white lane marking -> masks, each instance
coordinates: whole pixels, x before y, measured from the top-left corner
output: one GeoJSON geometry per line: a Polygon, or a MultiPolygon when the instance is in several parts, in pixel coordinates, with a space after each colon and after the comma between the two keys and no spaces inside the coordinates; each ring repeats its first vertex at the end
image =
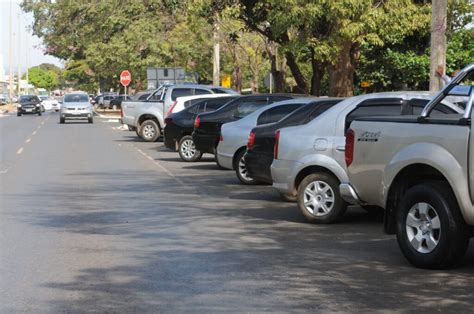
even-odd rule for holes
{"type": "Polygon", "coordinates": [[[161,169],[168,175],[173,178],[176,182],[183,186],[185,186],[185,184],[182,180],[177,177],[162,165],[158,161],[153,159],[152,157],[148,155],[140,149],[138,148],[136,148],[137,151],[145,157],[151,161],[157,166],[161,169]]]}
{"type": "Polygon", "coordinates": [[[31,140],[31,138],[29,138],[24,142],[29,143],[31,140]]]}
{"type": "Polygon", "coordinates": [[[45,124],[45,121],[44,121],[40,124],[43,125],[45,124]]]}
{"type": "Polygon", "coordinates": [[[35,130],[32,134],[33,136],[36,135],[37,131],[35,130]]]}
{"type": "Polygon", "coordinates": [[[109,123],[116,123],[120,121],[119,119],[109,119],[105,121],[102,122],[109,123]]]}
{"type": "Polygon", "coordinates": [[[18,155],[20,155],[23,151],[23,147],[22,147],[19,149],[18,150],[16,153],[18,155]]]}
{"type": "Polygon", "coordinates": [[[11,169],[9,168],[11,167],[7,168],[3,170],[0,171],[0,174],[4,174],[9,173],[7,172],[11,169]]]}

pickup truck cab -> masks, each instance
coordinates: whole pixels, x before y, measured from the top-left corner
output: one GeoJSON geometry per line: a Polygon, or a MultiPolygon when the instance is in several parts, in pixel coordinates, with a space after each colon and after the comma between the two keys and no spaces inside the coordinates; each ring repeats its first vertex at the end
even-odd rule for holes
{"type": "Polygon", "coordinates": [[[419,268],[445,268],[453,265],[461,259],[467,249],[474,225],[474,140],[472,123],[474,92],[474,63],[459,72],[458,76],[435,97],[416,115],[400,117],[361,117],[354,119],[346,133],[345,157],[348,170],[348,178],[340,186],[340,193],[345,200],[352,203],[376,205],[385,209],[384,222],[385,233],[396,234],[400,249],[409,262],[419,268]],[[446,111],[446,107],[456,109],[446,111]]]}
{"type": "Polygon", "coordinates": [[[156,90],[144,101],[124,101],[122,104],[122,122],[130,127],[130,129],[135,129],[138,136],[148,142],[155,142],[161,135],[165,125],[164,118],[166,113],[170,108],[175,100],[179,97],[195,95],[202,95],[218,93],[237,94],[234,90],[221,87],[195,84],[178,84],[174,85],[162,85],[156,90]]]}

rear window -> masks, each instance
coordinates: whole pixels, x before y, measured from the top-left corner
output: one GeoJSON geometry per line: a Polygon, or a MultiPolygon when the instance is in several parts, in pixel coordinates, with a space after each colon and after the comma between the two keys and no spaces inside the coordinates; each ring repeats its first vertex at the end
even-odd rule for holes
{"type": "Polygon", "coordinates": [[[174,101],[177,99],[175,98],[181,97],[188,96],[192,95],[192,89],[190,88],[173,88],[171,95],[171,99],[174,101]]]}
{"type": "Polygon", "coordinates": [[[270,123],[277,122],[290,113],[302,106],[304,104],[290,104],[286,105],[283,105],[272,108],[265,111],[261,114],[260,115],[257,120],[257,125],[265,124],[270,123]]]}
{"type": "Polygon", "coordinates": [[[267,104],[267,99],[258,99],[260,100],[256,100],[247,102],[245,101],[239,104],[236,109],[234,114],[234,118],[239,119],[240,119],[252,113],[262,106],[267,104]]]}
{"type": "Polygon", "coordinates": [[[195,95],[200,95],[211,94],[211,91],[203,89],[195,89],[194,92],[195,95]]]}

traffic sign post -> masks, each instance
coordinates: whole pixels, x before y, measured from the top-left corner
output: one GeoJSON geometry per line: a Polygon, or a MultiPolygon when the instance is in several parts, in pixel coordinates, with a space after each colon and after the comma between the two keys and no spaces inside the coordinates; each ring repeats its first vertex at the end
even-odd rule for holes
{"type": "Polygon", "coordinates": [[[124,87],[125,93],[125,97],[127,94],[127,86],[130,84],[131,80],[131,73],[127,70],[125,70],[121,72],[120,77],[120,82],[124,87]]]}

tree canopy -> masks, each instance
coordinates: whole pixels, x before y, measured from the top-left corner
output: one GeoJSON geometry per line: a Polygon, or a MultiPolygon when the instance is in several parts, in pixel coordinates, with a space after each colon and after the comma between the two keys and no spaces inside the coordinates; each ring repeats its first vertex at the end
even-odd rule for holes
{"type": "MultiPolygon", "coordinates": [[[[354,0],[323,0],[319,1],[297,0],[160,0],[47,1],[24,0],[21,7],[34,15],[33,32],[43,39],[47,53],[66,61],[65,79],[85,89],[92,90],[100,86],[104,89],[119,88],[119,74],[124,69],[131,70],[133,78],[132,88],[146,89],[146,67],[179,66],[196,73],[202,82],[209,82],[212,76],[212,57],[213,33],[218,25],[218,37],[221,44],[221,75],[232,75],[234,88],[238,89],[251,87],[254,92],[263,89],[263,78],[270,70],[276,79],[275,86],[277,91],[294,91],[318,95],[347,96],[364,91],[358,87],[361,80],[370,82],[371,90],[383,90],[399,88],[417,89],[426,87],[428,80],[428,66],[431,5],[428,0],[396,0],[376,1],[354,0]]],[[[468,26],[472,21],[473,4],[468,0],[449,0],[448,29],[448,71],[472,61],[473,50],[472,43],[473,29],[468,26]]]]}

